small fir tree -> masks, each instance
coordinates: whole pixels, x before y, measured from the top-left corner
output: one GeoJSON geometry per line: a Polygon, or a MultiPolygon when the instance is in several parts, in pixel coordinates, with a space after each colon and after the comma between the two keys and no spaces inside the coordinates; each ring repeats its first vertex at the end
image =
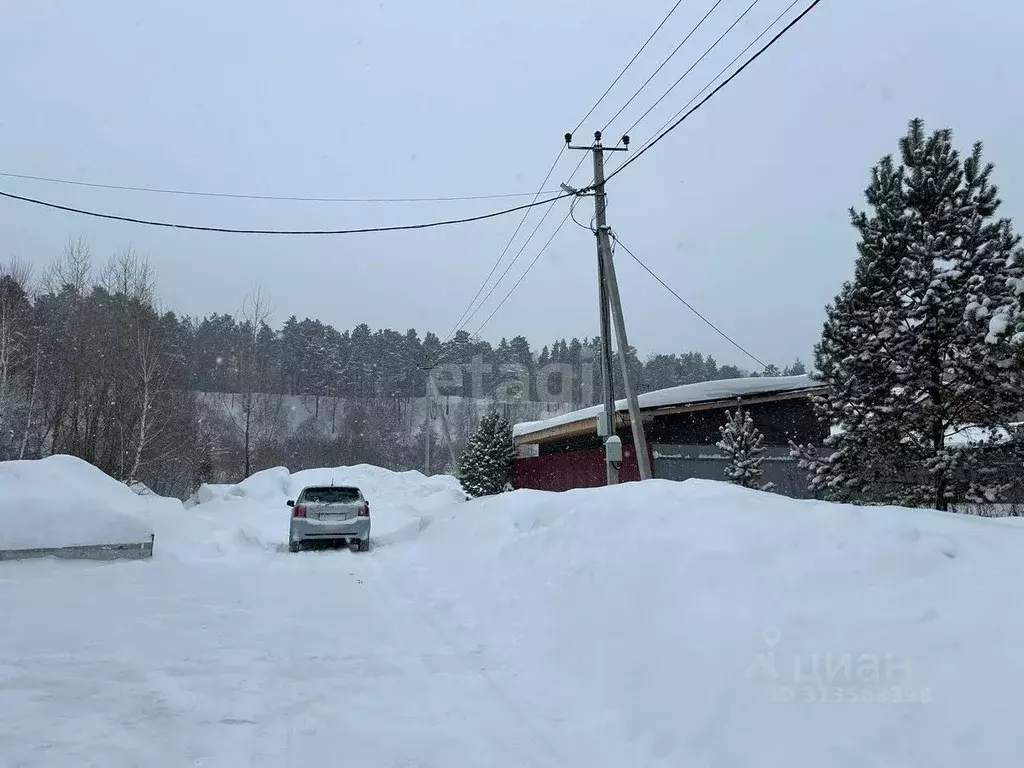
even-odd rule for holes
{"type": "Polygon", "coordinates": [[[727,410],[725,424],[720,429],[722,440],[716,444],[726,455],[729,461],[724,473],[729,482],[745,487],[767,491],[774,487],[773,483],[761,484],[762,472],[761,464],[764,457],[763,436],[755,426],[749,413],[737,408],[735,415],[727,410]]]}
{"type": "Polygon", "coordinates": [[[459,476],[464,492],[473,497],[477,497],[497,494],[503,492],[512,476],[512,470],[515,453],[511,424],[505,416],[497,412],[493,412],[482,419],[479,427],[469,440],[466,448],[459,461],[459,476]]]}
{"type": "Polygon", "coordinates": [[[805,365],[801,359],[797,358],[792,365],[788,367],[783,371],[783,375],[790,376],[805,375],[807,372],[805,365]]]}

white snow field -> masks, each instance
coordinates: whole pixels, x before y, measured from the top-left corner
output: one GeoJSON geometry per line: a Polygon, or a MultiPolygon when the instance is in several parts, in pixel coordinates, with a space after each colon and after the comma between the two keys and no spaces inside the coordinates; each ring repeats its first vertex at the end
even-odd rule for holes
{"type": "Polygon", "coordinates": [[[0,564],[0,766],[359,766],[363,768],[723,766],[865,768],[1023,765],[1024,733],[1019,726],[1019,693],[1024,687],[1024,531],[1015,521],[959,517],[932,512],[800,502],[716,483],[655,481],[559,494],[527,491],[462,503],[454,479],[358,467],[297,473],[271,469],[188,510],[150,509],[158,543],[150,561],[97,564],[47,560],[0,564]],[[286,553],[287,500],[303,484],[330,480],[363,485],[373,510],[375,547],[369,554],[340,551],[286,553]]]}
{"type": "MultiPolygon", "coordinates": [[[[36,461],[0,461],[0,550],[13,549],[52,548],[89,545],[139,543],[149,541],[152,529],[143,512],[154,504],[86,462],[69,456],[59,455],[36,461]]],[[[161,500],[155,503],[166,510],[166,503],[180,507],[175,501],[161,500]]]]}

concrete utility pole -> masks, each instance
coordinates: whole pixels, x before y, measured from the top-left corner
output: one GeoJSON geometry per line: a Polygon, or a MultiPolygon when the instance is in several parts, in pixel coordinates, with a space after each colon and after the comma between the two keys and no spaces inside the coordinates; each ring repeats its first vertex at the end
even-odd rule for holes
{"type": "Polygon", "coordinates": [[[423,429],[424,435],[424,474],[430,476],[431,458],[431,420],[433,385],[432,373],[434,366],[433,364],[426,362],[419,368],[426,372],[425,390],[424,399],[425,416],[423,429]]]}
{"type": "MultiPolygon", "coordinates": [[[[609,307],[605,276],[605,268],[599,247],[598,256],[598,270],[601,350],[601,371],[604,396],[604,413],[608,431],[606,438],[616,433],[616,416],[611,341],[609,307]]],[[[617,465],[609,459],[606,451],[606,484],[613,485],[619,483],[619,470],[617,465]]],[[[603,210],[604,204],[603,198],[600,204],[603,210]]]]}
{"type": "Polygon", "coordinates": [[[431,374],[428,378],[428,384],[432,389],[431,394],[432,402],[438,403],[437,413],[440,418],[442,427],[442,435],[449,453],[453,472],[458,470],[458,458],[452,440],[445,407],[440,403],[441,395],[437,387],[436,382],[431,374]]]}
{"type": "MultiPolygon", "coordinates": [[[[622,136],[623,147],[605,148],[602,143],[601,131],[594,133],[594,144],[589,147],[571,146],[572,135],[567,133],[564,137],[568,148],[591,151],[593,155],[596,234],[598,250],[601,300],[602,375],[605,388],[605,413],[609,423],[610,436],[615,436],[614,395],[611,390],[612,370],[608,314],[614,322],[623,376],[623,382],[630,418],[634,447],[641,480],[650,479],[652,475],[646,439],[637,397],[630,378],[628,367],[628,353],[629,347],[610,243],[609,228],[606,221],[606,205],[604,163],[604,151],[628,151],[629,136],[622,136]]],[[[618,473],[607,459],[608,484],[618,482],[618,473]]],[[[606,457],[608,449],[606,439],[606,457]]]]}

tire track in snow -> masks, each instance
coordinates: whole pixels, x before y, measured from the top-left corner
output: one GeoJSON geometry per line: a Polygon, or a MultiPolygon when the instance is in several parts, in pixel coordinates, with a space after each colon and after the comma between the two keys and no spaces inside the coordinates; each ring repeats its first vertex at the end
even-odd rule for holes
{"type": "MultiPolygon", "coordinates": [[[[561,754],[548,733],[540,727],[515,697],[490,674],[485,666],[477,666],[476,672],[503,707],[509,713],[530,732],[536,743],[542,745],[545,753],[543,761],[559,768],[570,764],[561,754]]],[[[481,654],[482,646],[469,650],[464,649],[434,618],[428,611],[423,609],[424,599],[412,594],[392,577],[388,569],[377,564],[382,580],[396,593],[400,596],[409,607],[442,643],[446,647],[457,656],[471,656],[481,654]]]]}

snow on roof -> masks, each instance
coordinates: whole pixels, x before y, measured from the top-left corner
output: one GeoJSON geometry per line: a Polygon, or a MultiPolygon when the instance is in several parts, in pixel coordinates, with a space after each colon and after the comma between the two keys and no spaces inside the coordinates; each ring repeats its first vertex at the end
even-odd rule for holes
{"type": "MultiPolygon", "coordinates": [[[[708,381],[677,386],[638,395],[639,406],[643,410],[722,400],[748,396],[804,390],[821,385],[808,375],[777,377],[751,377],[708,381]]],[[[552,428],[595,418],[604,408],[600,404],[543,420],[516,424],[513,429],[513,436],[519,437],[552,428]]],[[[616,400],[616,411],[627,411],[626,399],[616,400]]]]}

